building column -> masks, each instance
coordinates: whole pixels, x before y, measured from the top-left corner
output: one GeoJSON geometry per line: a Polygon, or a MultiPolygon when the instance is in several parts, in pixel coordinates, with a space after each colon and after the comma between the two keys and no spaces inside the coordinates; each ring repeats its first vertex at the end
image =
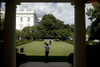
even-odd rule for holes
{"type": "Polygon", "coordinates": [[[75,50],[74,57],[74,67],[86,67],[86,49],[85,36],[85,4],[81,2],[83,1],[77,0],[75,0],[78,2],[75,2],[75,40],[74,45],[75,43],[74,52],[75,50]]]}
{"type": "Polygon", "coordinates": [[[4,41],[3,54],[3,66],[1,67],[16,67],[16,52],[15,43],[15,39],[16,25],[16,1],[14,0],[6,0],[6,5],[5,18],[4,32],[4,41]]]}

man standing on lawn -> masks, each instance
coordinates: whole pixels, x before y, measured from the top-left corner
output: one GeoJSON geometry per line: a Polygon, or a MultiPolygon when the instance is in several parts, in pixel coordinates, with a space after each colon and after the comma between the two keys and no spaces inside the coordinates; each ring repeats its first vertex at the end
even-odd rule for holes
{"type": "Polygon", "coordinates": [[[49,39],[49,43],[51,46],[52,39],[49,39]]]}
{"type": "Polygon", "coordinates": [[[44,43],[45,45],[45,61],[48,62],[48,57],[50,46],[49,48],[48,43],[44,43]]]}

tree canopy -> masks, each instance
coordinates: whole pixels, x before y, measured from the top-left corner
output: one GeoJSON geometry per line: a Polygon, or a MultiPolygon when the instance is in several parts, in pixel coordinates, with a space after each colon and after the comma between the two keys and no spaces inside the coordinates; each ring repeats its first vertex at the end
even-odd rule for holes
{"type": "Polygon", "coordinates": [[[45,38],[49,38],[58,39],[63,39],[64,40],[68,35],[69,37],[69,31],[68,31],[70,28],[68,24],[64,24],[64,22],[58,19],[55,18],[57,17],[55,17],[51,14],[47,14],[49,15],[44,15],[43,18],[38,27],[39,29],[43,34],[44,36],[45,34],[45,38]]]}
{"type": "MultiPolygon", "coordinates": [[[[71,26],[68,24],[64,24],[64,22],[58,19],[55,18],[57,17],[55,17],[51,14],[47,14],[45,15],[44,15],[41,21],[40,21],[38,26],[34,26],[30,27],[29,26],[24,28],[21,32],[20,30],[20,35],[19,34],[18,35],[16,34],[18,36],[22,36],[20,37],[25,38],[28,40],[29,39],[37,40],[42,39],[56,39],[65,40],[68,36],[73,37],[74,27],[74,25],[71,25],[71,26]]],[[[18,33],[18,30],[17,32],[18,33]]]]}
{"type": "Polygon", "coordinates": [[[89,16],[89,20],[90,19],[92,23],[91,22],[90,33],[90,38],[88,39],[92,40],[96,39],[100,40],[100,4],[99,4],[95,5],[95,6],[96,7],[88,9],[87,13],[85,13],[89,16]]]}
{"type": "Polygon", "coordinates": [[[1,19],[0,22],[0,41],[3,41],[3,35],[4,31],[3,33],[4,29],[4,19],[1,19]]]}

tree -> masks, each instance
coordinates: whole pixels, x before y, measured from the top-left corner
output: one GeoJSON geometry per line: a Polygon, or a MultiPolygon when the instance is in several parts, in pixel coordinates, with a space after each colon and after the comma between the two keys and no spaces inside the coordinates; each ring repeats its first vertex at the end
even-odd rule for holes
{"type": "Polygon", "coordinates": [[[16,39],[18,39],[18,41],[21,36],[21,31],[20,30],[16,30],[16,39]]]}
{"type": "Polygon", "coordinates": [[[92,20],[100,20],[100,4],[97,4],[97,6],[96,4],[94,8],[87,9],[87,14],[86,12],[87,16],[89,16],[89,18],[92,22],[92,20]]]}
{"type": "Polygon", "coordinates": [[[20,31],[22,32],[22,37],[24,35],[27,40],[30,40],[32,37],[31,33],[32,29],[31,28],[33,27],[28,26],[22,29],[24,30],[20,31]],[[23,35],[23,33],[24,33],[24,34],[23,35]]]}
{"type": "Polygon", "coordinates": [[[100,4],[99,4],[95,5],[95,6],[96,7],[88,9],[87,13],[86,13],[89,17],[89,18],[91,21],[92,22],[90,30],[90,38],[88,39],[92,40],[96,39],[100,40],[100,34],[99,36],[100,32],[100,4]]]}
{"type": "MultiPolygon", "coordinates": [[[[58,38],[57,31],[57,30],[62,29],[64,29],[68,27],[68,25],[64,25],[64,22],[59,20],[60,19],[56,19],[52,14],[47,14],[49,15],[44,15],[41,22],[40,23],[38,27],[41,32],[42,34],[43,32],[42,36],[45,38],[54,38],[52,39],[58,38]]],[[[61,30],[61,31],[65,32],[62,30],[61,30]]]]}
{"type": "Polygon", "coordinates": [[[91,26],[89,25],[86,29],[86,33],[89,37],[90,36],[90,32],[91,26]]]}
{"type": "Polygon", "coordinates": [[[44,15],[41,22],[40,22],[38,26],[31,26],[33,27],[28,26],[24,28],[22,29],[24,30],[18,31],[17,29],[16,33],[16,37],[18,38],[21,37],[21,38],[29,40],[30,39],[35,40],[44,39],[48,38],[47,39],[51,38],[52,39],[58,39],[65,40],[68,36],[73,37],[74,27],[74,25],[64,24],[64,22],[59,20],[60,19],[56,19],[52,14],[47,14],[49,15],[44,15]]]}
{"type": "Polygon", "coordinates": [[[74,27],[74,25],[64,24],[64,22],[60,20],[55,18],[52,14],[47,14],[49,15],[44,15],[42,20],[39,25],[38,28],[41,32],[43,38],[47,38],[58,39],[65,40],[67,36],[68,37],[69,36],[73,37],[74,27]]]}
{"type": "Polygon", "coordinates": [[[57,30],[58,39],[65,40],[66,40],[66,39],[69,35],[68,36],[69,32],[68,29],[61,29],[57,30]]]}
{"type": "Polygon", "coordinates": [[[33,40],[37,40],[41,38],[42,38],[42,34],[38,28],[38,26],[32,26],[32,31],[31,32],[32,38],[33,40]]]}
{"type": "Polygon", "coordinates": [[[74,29],[75,25],[73,24],[69,26],[69,36],[73,38],[74,36],[74,29]]]}
{"type": "Polygon", "coordinates": [[[1,19],[0,22],[0,41],[3,41],[3,37],[4,25],[4,19],[1,19]]]}

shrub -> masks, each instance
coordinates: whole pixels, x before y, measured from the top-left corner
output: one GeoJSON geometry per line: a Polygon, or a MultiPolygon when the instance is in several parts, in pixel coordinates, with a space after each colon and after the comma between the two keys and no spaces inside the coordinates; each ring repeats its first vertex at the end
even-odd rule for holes
{"type": "Polygon", "coordinates": [[[33,40],[28,40],[24,39],[22,40],[16,40],[16,46],[20,45],[31,42],[33,40]]]}
{"type": "Polygon", "coordinates": [[[74,45],[74,41],[70,40],[68,40],[64,41],[70,44],[74,45]]]}
{"type": "Polygon", "coordinates": [[[95,45],[100,43],[100,42],[91,41],[87,41],[86,44],[89,45],[95,45]]]}
{"type": "Polygon", "coordinates": [[[55,39],[56,41],[60,41],[60,39],[55,39]]]}
{"type": "Polygon", "coordinates": [[[39,39],[39,41],[43,41],[43,39],[39,39]]]}

